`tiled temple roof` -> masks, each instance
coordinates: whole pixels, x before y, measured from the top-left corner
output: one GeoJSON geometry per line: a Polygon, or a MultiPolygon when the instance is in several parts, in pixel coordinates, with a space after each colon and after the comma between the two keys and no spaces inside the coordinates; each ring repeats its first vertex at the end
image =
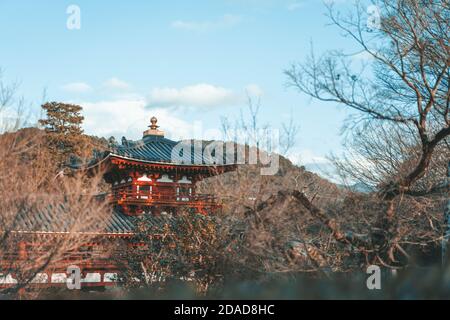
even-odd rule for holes
{"type": "MultiPolygon", "coordinates": [[[[202,148],[197,148],[191,140],[183,141],[180,143],[186,143],[182,150],[191,150],[189,159],[181,154],[177,162],[172,157],[172,151],[176,145],[181,142],[176,142],[163,137],[151,137],[151,139],[144,139],[136,141],[128,141],[127,145],[122,145],[116,146],[109,151],[101,153],[97,153],[91,161],[87,165],[88,168],[96,166],[109,158],[121,158],[126,160],[158,164],[165,164],[187,166],[191,166],[214,167],[219,166],[233,168],[236,166],[234,156],[230,163],[227,163],[227,154],[224,146],[223,155],[223,160],[219,163],[213,163],[212,159],[208,159],[204,157],[204,151],[208,142],[196,140],[202,148]]],[[[84,165],[78,160],[67,165],[74,169],[80,169],[84,165]]]]}
{"type": "MultiPolygon", "coordinates": [[[[152,124],[149,130],[145,131],[142,139],[135,141],[129,140],[123,137],[120,145],[114,139],[110,140],[109,150],[102,152],[94,151],[94,157],[89,163],[83,164],[81,160],[75,157],[70,160],[68,167],[75,169],[86,167],[94,167],[105,160],[110,157],[116,157],[143,162],[168,164],[189,166],[190,165],[210,167],[214,167],[218,165],[225,166],[235,166],[235,157],[227,163],[226,149],[224,146],[222,162],[216,164],[211,160],[204,157],[205,148],[213,141],[193,140],[174,141],[164,137],[164,133],[157,129],[157,118],[151,118],[152,124]],[[190,151],[190,157],[182,155],[185,151],[190,151]],[[178,159],[173,159],[172,154],[176,155],[177,151],[181,153],[177,155],[178,159]]],[[[214,150],[212,157],[215,157],[214,150]]]]}
{"type": "MultiPolygon", "coordinates": [[[[142,139],[143,140],[133,141],[128,141],[126,145],[121,145],[111,152],[111,155],[116,155],[132,159],[156,162],[173,163],[172,156],[172,151],[179,142],[174,141],[160,136],[149,136],[142,139]]],[[[204,163],[203,158],[201,153],[195,154],[193,145],[191,148],[191,163],[204,163]]]]}
{"type": "MultiPolygon", "coordinates": [[[[47,234],[58,234],[73,233],[107,235],[132,235],[134,229],[135,217],[125,215],[118,209],[113,209],[106,219],[95,226],[93,225],[88,225],[84,228],[76,228],[76,232],[70,229],[75,222],[70,219],[71,215],[62,207],[58,208],[50,208],[37,212],[32,210],[28,210],[20,213],[10,225],[5,227],[9,231],[20,233],[47,234]]],[[[158,216],[150,216],[149,223],[155,226],[162,226],[167,223],[171,223],[176,219],[170,215],[160,215],[158,216]]],[[[71,218],[80,218],[74,217],[71,218]]]]}
{"type": "Polygon", "coordinates": [[[117,155],[135,159],[159,162],[171,162],[171,157],[172,149],[176,146],[177,142],[161,137],[148,137],[145,139],[134,142],[129,141],[126,145],[121,145],[111,152],[117,155]]]}

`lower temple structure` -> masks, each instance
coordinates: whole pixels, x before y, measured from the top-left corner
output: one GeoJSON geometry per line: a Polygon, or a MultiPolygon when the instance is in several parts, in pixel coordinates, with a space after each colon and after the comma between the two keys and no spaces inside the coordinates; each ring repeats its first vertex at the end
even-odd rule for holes
{"type": "MultiPolygon", "coordinates": [[[[216,197],[210,194],[201,194],[197,192],[196,184],[206,178],[236,169],[236,165],[232,163],[227,164],[224,159],[218,159],[221,153],[215,154],[216,150],[206,152],[208,159],[205,159],[205,146],[195,147],[195,141],[178,142],[165,138],[157,123],[157,119],[153,117],[148,130],[144,131],[142,140],[132,141],[122,138],[121,145],[111,144],[109,151],[99,154],[86,166],[75,168],[79,170],[86,170],[91,173],[102,172],[105,180],[110,186],[110,193],[101,196],[106,198],[110,206],[110,214],[105,226],[98,230],[86,231],[86,234],[95,234],[94,238],[69,254],[66,259],[46,268],[35,275],[32,284],[38,286],[66,286],[69,275],[67,269],[71,264],[82,261],[80,265],[82,287],[102,287],[116,285],[118,269],[117,265],[110,260],[106,248],[120,240],[133,238],[133,218],[142,215],[149,215],[153,224],[163,224],[174,218],[179,210],[188,210],[205,215],[214,214],[221,206],[216,197]]],[[[0,261],[0,288],[9,287],[17,284],[20,277],[14,272],[3,270],[15,270],[10,266],[27,258],[36,242],[52,244],[57,237],[69,237],[74,235],[60,223],[55,223],[62,219],[64,213],[54,208],[38,214],[25,214],[18,219],[15,232],[20,236],[16,250],[8,260],[0,261]]]]}

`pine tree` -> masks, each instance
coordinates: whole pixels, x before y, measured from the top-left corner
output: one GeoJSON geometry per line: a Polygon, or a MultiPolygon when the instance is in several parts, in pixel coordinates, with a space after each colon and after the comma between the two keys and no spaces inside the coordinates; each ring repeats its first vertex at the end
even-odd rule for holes
{"type": "Polygon", "coordinates": [[[80,155],[83,149],[84,141],[83,131],[81,127],[84,117],[81,115],[82,107],[78,105],[68,104],[57,102],[49,102],[42,105],[42,109],[46,111],[46,119],[39,120],[39,124],[44,127],[47,135],[48,148],[60,165],[65,162],[66,162],[71,155],[80,155]]]}

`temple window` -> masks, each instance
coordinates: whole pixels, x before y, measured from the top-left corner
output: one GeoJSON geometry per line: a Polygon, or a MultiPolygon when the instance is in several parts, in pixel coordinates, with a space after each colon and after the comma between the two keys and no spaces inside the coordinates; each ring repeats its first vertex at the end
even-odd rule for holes
{"type": "Polygon", "coordinates": [[[156,181],[161,182],[173,182],[173,180],[169,178],[168,174],[163,174],[161,178],[156,181]]]}
{"type": "Polygon", "coordinates": [[[151,182],[153,180],[146,175],[148,174],[144,174],[144,175],[137,179],[137,181],[147,182],[151,182]]]}
{"type": "Polygon", "coordinates": [[[148,185],[141,185],[139,191],[140,189],[140,192],[146,193],[150,193],[152,191],[152,187],[148,185]]]}
{"type": "Polygon", "coordinates": [[[183,176],[181,180],[178,181],[178,183],[184,183],[189,184],[193,182],[186,177],[188,176],[183,176]]]}

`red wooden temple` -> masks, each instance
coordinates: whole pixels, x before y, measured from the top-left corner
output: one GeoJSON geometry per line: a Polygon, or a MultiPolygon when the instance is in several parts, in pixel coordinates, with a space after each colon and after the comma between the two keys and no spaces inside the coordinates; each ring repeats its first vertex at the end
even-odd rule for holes
{"type": "MultiPolygon", "coordinates": [[[[85,244],[78,252],[74,252],[74,262],[78,256],[90,257],[81,265],[83,286],[100,287],[115,285],[115,277],[119,271],[116,265],[109,260],[102,250],[105,245],[118,238],[133,238],[133,217],[144,214],[150,215],[154,224],[163,224],[175,218],[178,210],[189,210],[202,214],[212,214],[222,206],[214,195],[197,193],[196,184],[203,179],[236,169],[235,163],[211,164],[203,158],[204,146],[201,151],[190,155],[192,161],[182,162],[173,159],[174,153],[180,142],[173,141],[164,137],[164,132],[158,129],[157,120],[154,116],[148,130],[144,131],[142,140],[132,141],[122,138],[122,145],[112,144],[109,151],[103,153],[90,162],[87,169],[91,172],[102,170],[105,181],[111,185],[111,191],[107,196],[112,207],[110,219],[106,223],[106,228],[95,231],[95,241],[85,244]]],[[[67,231],[60,224],[56,223],[63,213],[50,209],[45,214],[27,214],[19,221],[17,231],[22,236],[28,234],[33,240],[20,242],[15,259],[26,259],[28,249],[32,250],[37,237],[39,241],[64,236],[67,231]]],[[[69,259],[63,263],[50,267],[38,274],[32,283],[41,286],[66,286],[67,268],[71,263],[69,259]]],[[[10,286],[17,282],[15,275],[2,272],[1,268],[6,262],[0,260],[0,288],[10,286]]]]}
{"type": "Polygon", "coordinates": [[[173,213],[180,207],[189,208],[203,214],[217,210],[220,206],[214,196],[209,194],[200,194],[196,192],[196,183],[205,178],[235,169],[235,164],[228,164],[218,165],[205,163],[203,159],[203,150],[195,154],[193,146],[187,151],[192,151],[192,163],[188,164],[179,163],[173,160],[173,150],[179,142],[172,141],[164,137],[164,133],[158,129],[157,119],[153,116],[149,129],[144,132],[142,141],[129,141],[123,138],[122,145],[116,147],[104,157],[97,160],[92,166],[106,168],[105,180],[112,185],[111,200],[115,206],[121,208],[126,215],[139,215],[145,213],[158,214],[162,212],[173,213]]]}

